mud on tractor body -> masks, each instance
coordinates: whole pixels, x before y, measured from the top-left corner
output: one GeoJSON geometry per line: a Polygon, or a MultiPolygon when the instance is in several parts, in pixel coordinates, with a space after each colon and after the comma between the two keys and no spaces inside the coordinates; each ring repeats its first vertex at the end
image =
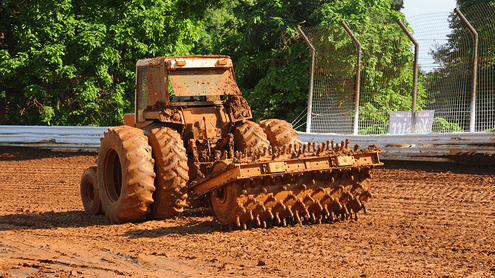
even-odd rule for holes
{"type": "Polygon", "coordinates": [[[204,197],[208,198],[215,218],[222,224],[229,227],[268,226],[275,224],[332,221],[339,217],[343,219],[357,216],[357,212],[365,209],[365,204],[371,196],[370,189],[371,168],[382,165],[378,158],[379,148],[373,146],[361,150],[357,144],[351,149],[348,141],[336,143],[304,144],[298,140],[297,133],[290,124],[282,120],[270,119],[254,124],[248,103],[242,96],[236,83],[231,59],[227,56],[193,56],[189,57],[164,57],[137,61],[135,105],[135,113],[126,116],[124,126],[113,127],[106,131],[98,152],[98,166],[87,169],[81,178],[81,194],[84,207],[89,214],[103,213],[114,223],[139,220],[151,216],[156,219],[170,218],[182,212],[188,201],[204,197]]]}

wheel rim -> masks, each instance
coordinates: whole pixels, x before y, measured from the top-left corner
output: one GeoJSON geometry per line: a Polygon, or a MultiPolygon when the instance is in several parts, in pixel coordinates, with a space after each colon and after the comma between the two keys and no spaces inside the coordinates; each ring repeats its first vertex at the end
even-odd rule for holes
{"type": "Polygon", "coordinates": [[[220,223],[225,224],[230,224],[234,222],[236,213],[236,209],[237,191],[235,183],[232,183],[225,186],[221,189],[217,190],[215,194],[210,194],[210,200],[212,209],[215,216],[220,223]]]}
{"type": "Polygon", "coordinates": [[[93,203],[95,199],[95,186],[92,182],[88,181],[85,183],[85,187],[84,189],[86,198],[89,203],[93,203]]]}
{"type": "Polygon", "coordinates": [[[122,186],[122,169],[119,157],[117,153],[114,149],[109,149],[105,157],[104,166],[103,179],[105,179],[104,185],[105,193],[107,196],[109,201],[113,203],[117,202],[121,194],[122,186]]]}

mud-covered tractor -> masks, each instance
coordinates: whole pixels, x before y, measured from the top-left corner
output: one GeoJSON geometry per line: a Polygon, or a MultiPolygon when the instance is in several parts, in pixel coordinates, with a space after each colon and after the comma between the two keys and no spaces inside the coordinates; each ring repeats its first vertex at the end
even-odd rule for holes
{"type": "Polygon", "coordinates": [[[84,209],[90,214],[104,213],[113,223],[135,221],[146,218],[163,219],[172,217],[182,212],[185,206],[200,198],[208,199],[212,211],[217,221],[231,229],[237,227],[283,225],[294,223],[330,221],[357,216],[357,212],[365,209],[365,204],[371,196],[370,189],[371,168],[382,165],[378,158],[379,149],[373,146],[361,150],[357,144],[350,149],[349,141],[302,144],[291,124],[282,120],[270,119],[256,123],[252,121],[251,109],[241,93],[236,83],[231,59],[227,56],[192,56],[188,57],[164,57],[139,60],[136,65],[135,113],[126,115],[124,126],[113,127],[106,131],[98,152],[98,166],[87,169],[82,176],[81,192],[84,209]]]}

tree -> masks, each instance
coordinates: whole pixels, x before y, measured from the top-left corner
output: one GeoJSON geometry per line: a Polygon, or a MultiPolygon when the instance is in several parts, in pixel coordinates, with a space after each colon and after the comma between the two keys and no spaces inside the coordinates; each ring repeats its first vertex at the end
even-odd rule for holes
{"type": "Polygon", "coordinates": [[[300,24],[316,24],[316,21],[311,18],[311,14],[326,1],[303,0],[299,1],[275,0],[239,0],[230,2],[224,9],[210,11],[210,17],[205,22],[205,40],[212,44],[200,45],[194,50],[198,53],[217,53],[230,55],[234,61],[238,83],[253,109],[255,119],[276,118],[291,120],[295,118],[303,111],[307,98],[309,59],[309,53],[306,46],[297,41],[296,37],[297,33],[296,28],[300,24]]]}
{"type": "Polygon", "coordinates": [[[114,125],[122,123],[123,113],[133,111],[135,62],[146,57],[188,54],[198,36],[200,22],[204,18],[206,9],[222,5],[222,1],[178,0],[137,0],[125,1],[103,0],[24,1],[0,0],[0,32],[2,36],[0,47],[0,120],[3,124],[93,125],[114,125]]]}

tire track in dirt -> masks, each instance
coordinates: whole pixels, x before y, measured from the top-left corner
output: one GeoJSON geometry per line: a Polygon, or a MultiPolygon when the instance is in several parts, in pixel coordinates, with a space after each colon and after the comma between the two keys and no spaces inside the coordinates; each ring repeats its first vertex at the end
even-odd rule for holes
{"type": "Polygon", "coordinates": [[[11,271],[12,275],[22,276],[31,273],[38,272],[37,269],[43,269],[43,273],[62,274],[68,272],[71,276],[94,277],[112,277],[117,275],[128,276],[136,276],[143,277],[147,276],[160,277],[203,277],[208,276],[209,272],[196,269],[189,265],[161,257],[148,254],[132,256],[121,254],[116,254],[104,248],[98,248],[96,243],[88,248],[88,244],[80,245],[74,242],[62,242],[51,239],[50,244],[39,244],[43,241],[43,237],[37,239],[31,236],[35,241],[31,243],[31,239],[14,240],[10,239],[3,239],[0,248],[0,261],[3,253],[11,254],[8,259],[3,258],[3,265],[7,264],[14,265],[18,262],[22,262],[25,267],[17,271],[11,271]],[[69,267],[77,271],[65,271],[69,267]]]}

